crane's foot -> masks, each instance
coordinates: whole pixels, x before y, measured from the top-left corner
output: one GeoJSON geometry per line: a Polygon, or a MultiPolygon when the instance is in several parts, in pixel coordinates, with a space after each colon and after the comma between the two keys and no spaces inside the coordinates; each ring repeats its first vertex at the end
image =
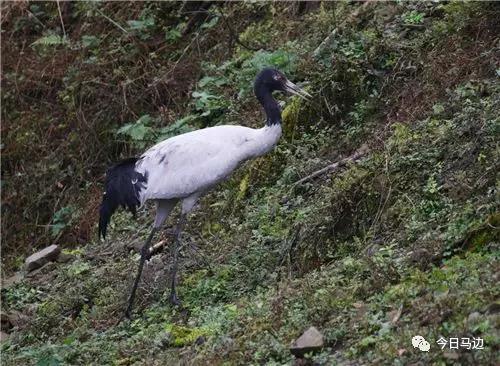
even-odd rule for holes
{"type": "Polygon", "coordinates": [[[145,261],[149,261],[151,258],[153,254],[152,250],[148,247],[144,247],[146,246],[142,247],[140,251],[141,255],[141,256],[145,261]]]}
{"type": "Polygon", "coordinates": [[[124,314],[123,317],[124,319],[131,320],[132,316],[131,315],[131,311],[128,309],[127,309],[124,314]]]}
{"type": "Polygon", "coordinates": [[[118,325],[124,321],[125,320],[126,320],[130,321],[131,319],[131,315],[129,311],[127,310],[119,319],[116,323],[116,325],[118,325]]]}
{"type": "Polygon", "coordinates": [[[175,292],[172,292],[169,297],[169,302],[174,306],[181,306],[181,302],[177,296],[175,292]]]}

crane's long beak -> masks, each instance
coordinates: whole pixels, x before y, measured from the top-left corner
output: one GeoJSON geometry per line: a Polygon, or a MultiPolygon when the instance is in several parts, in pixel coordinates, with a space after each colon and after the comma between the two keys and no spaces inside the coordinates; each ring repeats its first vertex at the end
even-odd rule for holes
{"type": "Polygon", "coordinates": [[[299,87],[295,84],[288,80],[287,80],[285,84],[285,87],[286,91],[294,95],[296,95],[302,98],[303,99],[308,100],[313,97],[308,93],[299,87]]]}

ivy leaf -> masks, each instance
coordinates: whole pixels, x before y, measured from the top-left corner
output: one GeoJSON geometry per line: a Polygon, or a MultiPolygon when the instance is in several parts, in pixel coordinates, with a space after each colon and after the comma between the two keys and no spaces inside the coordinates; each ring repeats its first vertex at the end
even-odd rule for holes
{"type": "Polygon", "coordinates": [[[128,136],[133,140],[137,141],[144,140],[145,138],[152,130],[151,128],[141,123],[132,123],[124,126],[120,128],[117,132],[119,134],[127,135],[128,136]]]}

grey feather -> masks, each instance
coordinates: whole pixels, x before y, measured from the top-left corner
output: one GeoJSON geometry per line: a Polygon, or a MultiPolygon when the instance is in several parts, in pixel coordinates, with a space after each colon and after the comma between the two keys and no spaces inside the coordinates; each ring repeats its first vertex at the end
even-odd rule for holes
{"type": "Polygon", "coordinates": [[[281,135],[281,125],[277,124],[258,129],[254,129],[240,126],[219,126],[195,131],[170,138],[152,147],[143,154],[136,165],[136,171],[142,174],[147,174],[148,178],[147,188],[140,192],[141,204],[150,199],[182,199],[195,194],[202,194],[226,178],[244,161],[265,154],[275,146],[281,135]]]}

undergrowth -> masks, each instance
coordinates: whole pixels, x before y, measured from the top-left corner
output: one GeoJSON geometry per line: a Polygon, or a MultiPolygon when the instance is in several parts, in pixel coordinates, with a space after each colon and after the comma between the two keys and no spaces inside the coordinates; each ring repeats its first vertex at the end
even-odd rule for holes
{"type": "MultiPolygon", "coordinates": [[[[2,43],[4,135],[2,154],[3,274],[18,270],[26,253],[54,241],[62,245],[69,262],[49,265],[21,282],[2,289],[2,310],[18,318],[8,340],[0,345],[5,365],[128,364],[459,364],[482,365],[498,363],[498,255],[500,215],[498,209],[499,132],[498,35],[498,5],[491,3],[255,3],[216,4],[201,12],[180,3],[131,3],[126,13],[119,3],[79,3],[62,11],[67,27],[63,33],[56,3],[24,3],[4,5],[3,30],[26,41],[2,43]],[[283,139],[271,154],[245,164],[227,181],[203,199],[183,235],[181,274],[178,289],[184,307],[171,308],[166,298],[170,258],[166,250],[147,263],[133,321],[119,323],[139,256],[136,249],[146,237],[152,214],[149,205],[134,223],[126,213],[116,214],[110,229],[111,238],[103,244],[94,237],[102,174],[111,161],[138,152],[158,140],[194,129],[232,122],[256,128],[263,122],[260,109],[251,92],[251,81],[260,68],[275,65],[315,96],[311,102],[283,98],[283,139]],[[312,324],[324,334],[325,348],[298,361],[290,353],[289,344],[312,324]],[[442,337],[483,337],[485,350],[441,350],[436,341],[442,337]],[[361,149],[366,152],[360,161],[299,184],[301,178],[361,149]],[[411,336],[422,334],[432,345],[428,354],[411,347],[411,336]]],[[[162,238],[168,240],[173,218],[162,238]]]]}

